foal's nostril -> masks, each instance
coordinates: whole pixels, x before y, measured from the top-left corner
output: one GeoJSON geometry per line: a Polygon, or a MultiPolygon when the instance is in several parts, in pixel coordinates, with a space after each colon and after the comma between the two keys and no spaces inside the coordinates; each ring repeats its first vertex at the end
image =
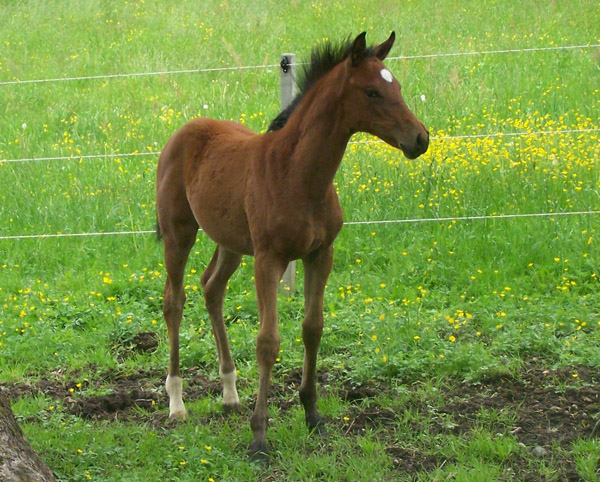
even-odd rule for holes
{"type": "Polygon", "coordinates": [[[427,150],[429,142],[429,136],[427,132],[427,136],[423,136],[422,133],[418,133],[416,141],[416,145],[420,148],[424,150],[427,150]]]}

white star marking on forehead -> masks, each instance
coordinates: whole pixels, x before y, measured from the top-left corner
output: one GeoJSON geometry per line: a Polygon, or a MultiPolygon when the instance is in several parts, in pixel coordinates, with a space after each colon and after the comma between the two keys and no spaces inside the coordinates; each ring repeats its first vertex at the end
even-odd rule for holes
{"type": "Polygon", "coordinates": [[[380,72],[381,77],[387,82],[391,84],[393,80],[393,76],[391,72],[387,69],[382,69],[380,72]]]}

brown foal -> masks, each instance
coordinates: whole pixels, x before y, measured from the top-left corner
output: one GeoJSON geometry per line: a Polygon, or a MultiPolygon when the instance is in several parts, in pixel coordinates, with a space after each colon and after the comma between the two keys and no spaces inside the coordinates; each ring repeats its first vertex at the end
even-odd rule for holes
{"type": "Polygon", "coordinates": [[[243,255],[253,255],[260,327],[256,344],[256,355],[259,373],[258,394],[251,424],[254,437],[250,449],[251,458],[260,459],[267,455],[266,434],[268,419],[267,402],[271,372],[279,352],[280,340],[277,315],[277,298],[279,282],[289,261],[300,258],[304,265],[305,318],[302,325],[305,359],[299,395],[305,410],[306,423],[310,429],[322,429],[322,420],[317,409],[316,372],[317,353],[323,329],[323,300],[325,285],[332,266],[333,243],[343,224],[342,212],[333,182],[350,137],[358,131],[374,134],[412,159],[424,153],[429,145],[429,133],[403,101],[400,84],[382,63],[396,39],[393,31],[388,40],[374,48],[366,48],[364,32],[351,42],[336,46],[325,44],[315,50],[300,82],[300,93],[291,106],[279,115],[265,134],[257,134],[239,123],[202,118],[192,120],[176,132],[165,145],[158,163],[157,188],[158,225],[163,237],[167,275],[163,310],[170,340],[170,361],[166,385],[170,400],[170,418],[185,419],[186,412],[182,399],[182,382],[179,359],[179,331],[185,299],[183,280],[186,263],[200,227],[218,246],[201,279],[217,349],[225,410],[238,410],[235,366],[229,348],[222,312],[227,282],[238,266],[243,255]]]}

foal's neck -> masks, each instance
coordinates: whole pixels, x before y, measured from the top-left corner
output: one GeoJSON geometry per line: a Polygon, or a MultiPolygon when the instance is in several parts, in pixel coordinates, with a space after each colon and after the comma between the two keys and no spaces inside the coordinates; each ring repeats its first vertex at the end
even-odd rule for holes
{"type": "Polygon", "coordinates": [[[290,169],[289,174],[296,185],[305,190],[305,194],[308,198],[318,202],[323,199],[331,188],[335,176],[340,164],[352,132],[345,122],[341,96],[341,86],[334,81],[325,78],[312,89],[300,103],[282,131],[288,143],[293,146],[290,155],[290,169]],[[326,89],[323,85],[334,85],[335,89],[326,89]]]}

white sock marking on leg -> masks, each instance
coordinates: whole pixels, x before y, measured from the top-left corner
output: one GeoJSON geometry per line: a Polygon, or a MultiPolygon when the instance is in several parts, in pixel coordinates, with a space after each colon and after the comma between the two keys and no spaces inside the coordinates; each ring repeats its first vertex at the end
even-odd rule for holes
{"type": "Polygon", "coordinates": [[[235,370],[227,374],[220,371],[220,376],[223,386],[223,404],[227,406],[238,405],[239,403],[239,399],[238,394],[236,388],[236,372],[235,370]]]}
{"type": "Polygon", "coordinates": [[[172,419],[179,419],[186,420],[186,410],[182,398],[182,378],[178,376],[172,376],[168,375],[166,380],[165,387],[170,399],[169,404],[169,417],[172,419]]]}

